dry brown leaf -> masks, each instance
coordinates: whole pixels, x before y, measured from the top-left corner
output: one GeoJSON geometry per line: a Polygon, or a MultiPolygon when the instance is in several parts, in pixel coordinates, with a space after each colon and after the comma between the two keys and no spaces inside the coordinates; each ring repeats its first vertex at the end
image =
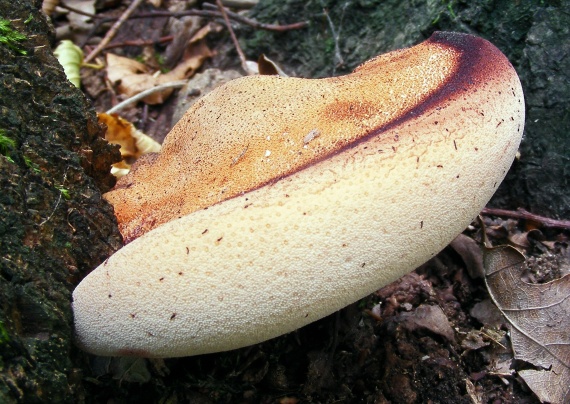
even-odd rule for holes
{"type": "Polygon", "coordinates": [[[158,76],[158,85],[172,81],[180,80],[192,76],[195,72],[202,64],[205,59],[212,56],[213,54],[204,41],[196,42],[187,53],[186,59],[181,62],[171,71],[165,74],[158,76]]]}
{"type": "Polygon", "coordinates": [[[197,43],[206,37],[213,30],[212,26],[213,27],[211,23],[208,23],[199,29],[192,37],[189,42],[189,44],[193,44],[197,43]]]}
{"type": "MultiPolygon", "coordinates": [[[[107,54],[107,75],[110,81],[117,84],[118,91],[128,97],[131,97],[141,92],[156,86],[162,84],[187,78],[194,74],[196,70],[200,67],[205,59],[212,56],[212,52],[203,40],[193,43],[188,53],[190,55],[180,63],[172,70],[164,75],[159,72],[151,73],[147,66],[134,60],[110,53],[107,54]]],[[[172,93],[173,89],[166,89],[148,96],[142,100],[148,104],[159,104],[164,102],[172,93]]]]}
{"type": "Polygon", "coordinates": [[[465,379],[466,389],[467,392],[470,397],[473,404],[479,404],[483,403],[482,396],[482,394],[469,379],[465,379]]]}
{"type": "Polygon", "coordinates": [[[422,304],[415,309],[414,311],[401,313],[398,318],[398,322],[405,328],[411,331],[420,330],[426,330],[445,338],[451,342],[455,342],[455,333],[444,312],[439,306],[433,305],[422,304]]]}
{"type": "Polygon", "coordinates": [[[486,282],[490,295],[509,323],[512,347],[516,358],[528,362],[538,369],[519,370],[519,374],[542,402],[549,402],[555,404],[570,403],[570,275],[544,284],[532,284],[524,282],[521,277],[525,268],[525,258],[518,250],[509,246],[501,246],[484,249],[484,263],[486,270],[486,282]]]}
{"type": "Polygon", "coordinates": [[[258,67],[258,71],[260,75],[278,75],[282,77],[289,77],[281,68],[278,64],[266,56],[265,54],[261,54],[258,59],[257,63],[258,67]]]}
{"type": "Polygon", "coordinates": [[[149,70],[146,65],[131,59],[110,53],[107,53],[106,57],[107,65],[107,77],[112,83],[116,83],[119,92],[130,97],[142,91],[155,85],[149,70]]]}
{"type": "Polygon", "coordinates": [[[60,0],[43,0],[42,5],[42,10],[47,16],[51,16],[56,6],[59,4],[60,0]]]}
{"type": "Polygon", "coordinates": [[[481,248],[475,240],[463,234],[460,234],[450,243],[450,247],[454,249],[459,254],[463,261],[470,276],[474,279],[479,279],[483,277],[484,273],[481,248]]]}
{"type": "Polygon", "coordinates": [[[107,130],[105,136],[106,140],[113,144],[120,144],[120,151],[123,159],[120,163],[113,164],[112,174],[119,178],[127,174],[130,170],[131,164],[142,155],[160,151],[161,145],[153,139],[136,129],[132,123],[114,114],[98,113],[98,121],[107,125],[107,130]]]}

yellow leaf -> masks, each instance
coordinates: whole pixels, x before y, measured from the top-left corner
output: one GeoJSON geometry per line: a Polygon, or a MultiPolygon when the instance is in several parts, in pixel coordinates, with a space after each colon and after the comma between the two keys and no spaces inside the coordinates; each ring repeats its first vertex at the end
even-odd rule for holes
{"type": "Polygon", "coordinates": [[[70,40],[62,40],[54,51],[54,54],[64,69],[64,71],[69,81],[79,88],[80,86],[80,69],[83,59],[83,51],[70,40]]]}
{"type": "Polygon", "coordinates": [[[161,145],[149,136],[136,129],[132,123],[114,114],[98,113],[98,119],[100,123],[104,123],[107,127],[105,138],[111,143],[120,145],[120,151],[123,158],[121,162],[114,164],[111,173],[119,178],[128,173],[132,163],[142,155],[160,151],[161,145]]]}

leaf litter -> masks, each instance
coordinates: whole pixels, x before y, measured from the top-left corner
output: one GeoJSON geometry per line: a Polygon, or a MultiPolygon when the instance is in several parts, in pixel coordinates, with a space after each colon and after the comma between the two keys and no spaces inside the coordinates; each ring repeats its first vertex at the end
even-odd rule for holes
{"type": "Polygon", "coordinates": [[[505,245],[492,248],[486,243],[484,250],[485,282],[492,299],[503,315],[508,323],[511,341],[515,358],[530,364],[532,368],[518,370],[518,373],[542,402],[561,404],[570,402],[570,274],[546,283],[531,284],[523,280],[526,267],[524,255],[512,246],[505,245]]]}

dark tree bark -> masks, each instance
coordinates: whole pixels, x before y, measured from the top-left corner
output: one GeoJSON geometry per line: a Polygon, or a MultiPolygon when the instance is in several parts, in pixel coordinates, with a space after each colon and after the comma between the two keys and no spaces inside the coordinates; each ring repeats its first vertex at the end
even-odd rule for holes
{"type": "Polygon", "coordinates": [[[101,197],[101,192],[110,188],[115,181],[109,173],[110,164],[119,158],[118,151],[101,138],[103,131],[83,94],[69,82],[51,51],[53,40],[52,30],[39,10],[42,1],[16,1],[0,0],[0,16],[10,22],[9,28],[25,36],[7,45],[0,43],[0,134],[4,144],[0,152],[0,402],[76,402],[81,395],[81,363],[84,357],[79,354],[73,358],[71,292],[78,280],[118,248],[121,242],[112,209],[101,197]]]}

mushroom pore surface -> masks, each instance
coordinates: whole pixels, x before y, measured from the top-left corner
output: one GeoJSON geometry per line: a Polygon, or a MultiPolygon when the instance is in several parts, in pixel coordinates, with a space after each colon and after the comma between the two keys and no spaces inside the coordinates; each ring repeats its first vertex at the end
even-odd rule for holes
{"type": "Polygon", "coordinates": [[[520,81],[507,59],[489,42],[467,34],[437,33],[419,45],[371,59],[347,76],[316,80],[269,77],[246,77],[222,86],[193,106],[167,136],[161,154],[141,165],[105,197],[114,204],[121,229],[127,240],[133,240],[87,276],[72,294],[77,341],[87,351],[102,355],[132,355],[150,357],[176,357],[228,350],[250,345],[286,333],[334,312],[407,273],[436,254],[470,223],[492,196],[511,164],[523,133],[524,103],[520,81]]]}

